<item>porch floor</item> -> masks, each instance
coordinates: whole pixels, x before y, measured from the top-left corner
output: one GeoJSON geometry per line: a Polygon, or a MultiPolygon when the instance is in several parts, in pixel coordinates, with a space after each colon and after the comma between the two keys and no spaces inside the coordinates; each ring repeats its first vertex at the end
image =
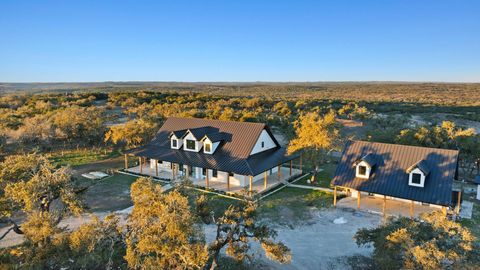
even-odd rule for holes
{"type": "MultiPolygon", "coordinates": [[[[281,170],[281,176],[278,180],[278,171],[272,174],[267,176],[267,184],[265,188],[264,183],[264,178],[252,182],[252,191],[259,193],[263,192],[272,188],[280,184],[290,178],[301,174],[301,170],[293,168],[292,171],[292,176],[290,176],[290,168],[282,167],[281,170]]],[[[165,169],[159,167],[158,176],[156,174],[155,168],[151,169],[150,166],[146,166],[144,165],[140,174],[140,166],[132,167],[127,169],[126,171],[131,173],[145,175],[164,180],[173,180],[173,175],[171,170],[165,169]]],[[[245,189],[249,190],[249,185],[245,186],[236,185],[230,184],[229,188],[226,182],[214,180],[210,179],[208,187],[209,188],[229,193],[234,193],[238,194],[242,193],[245,189]]],[[[205,178],[201,179],[195,178],[189,178],[195,185],[199,186],[206,187],[207,183],[205,178]]]]}
{"type": "MultiPolygon", "coordinates": [[[[410,203],[395,200],[387,199],[386,204],[386,208],[385,212],[387,216],[401,216],[410,217],[410,203]]],[[[362,210],[380,214],[382,214],[383,206],[383,198],[362,195],[360,202],[360,210],[362,210]]],[[[414,206],[414,216],[417,217],[423,213],[429,213],[435,211],[441,211],[441,209],[424,205],[416,204],[414,206]]],[[[337,207],[343,207],[348,208],[357,209],[357,198],[349,197],[341,199],[337,202],[337,207]]]]}
{"type": "Polygon", "coordinates": [[[140,170],[140,166],[131,167],[126,170],[127,172],[149,176],[156,178],[158,178],[164,180],[170,180],[174,177],[173,176],[172,170],[159,167],[158,170],[158,175],[156,175],[156,171],[155,168],[150,168],[150,166],[148,165],[144,165],[142,169],[143,170],[140,170]]]}

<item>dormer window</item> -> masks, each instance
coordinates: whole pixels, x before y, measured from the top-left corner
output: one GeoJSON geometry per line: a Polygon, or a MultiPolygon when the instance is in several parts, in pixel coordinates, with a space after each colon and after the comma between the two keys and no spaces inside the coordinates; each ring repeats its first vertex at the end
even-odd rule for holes
{"type": "Polygon", "coordinates": [[[367,167],[365,166],[358,166],[358,174],[361,176],[367,176],[367,167]]]}
{"type": "Polygon", "coordinates": [[[356,165],[356,177],[361,178],[367,179],[370,177],[371,167],[365,161],[361,161],[360,163],[356,165]]]}
{"type": "Polygon", "coordinates": [[[420,185],[421,183],[422,174],[418,173],[412,173],[412,184],[420,185]]]}
{"type": "Polygon", "coordinates": [[[424,187],[425,183],[426,176],[429,174],[429,168],[425,161],[420,161],[409,168],[408,167],[407,172],[409,175],[409,184],[410,186],[419,187],[424,187]]]}
{"type": "Polygon", "coordinates": [[[424,187],[425,180],[425,176],[423,172],[420,169],[416,168],[409,173],[409,184],[410,186],[419,187],[424,187]]]}
{"type": "Polygon", "coordinates": [[[187,138],[186,143],[186,148],[189,150],[196,150],[196,141],[192,140],[188,140],[187,138]]]}
{"type": "Polygon", "coordinates": [[[204,152],[209,153],[211,153],[211,144],[209,143],[205,143],[204,146],[204,152]]]}
{"type": "Polygon", "coordinates": [[[172,148],[177,148],[178,146],[178,140],[176,139],[172,139],[172,148]]]}
{"type": "Polygon", "coordinates": [[[372,169],[375,165],[376,166],[378,158],[376,157],[372,154],[367,154],[358,161],[357,161],[355,165],[356,167],[356,177],[361,178],[368,179],[372,173],[372,169]]]}

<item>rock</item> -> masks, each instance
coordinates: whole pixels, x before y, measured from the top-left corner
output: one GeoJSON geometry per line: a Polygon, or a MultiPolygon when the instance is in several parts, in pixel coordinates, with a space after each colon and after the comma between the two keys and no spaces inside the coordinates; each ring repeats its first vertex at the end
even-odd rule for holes
{"type": "Polygon", "coordinates": [[[347,223],[347,220],[345,218],[342,217],[334,219],[333,223],[336,224],[343,224],[347,223]]]}

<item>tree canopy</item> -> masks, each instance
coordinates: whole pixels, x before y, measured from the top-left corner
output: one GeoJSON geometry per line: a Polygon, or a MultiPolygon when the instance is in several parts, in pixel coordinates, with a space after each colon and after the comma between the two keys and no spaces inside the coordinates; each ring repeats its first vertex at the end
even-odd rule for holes
{"type": "Polygon", "coordinates": [[[441,212],[435,212],[428,214],[423,214],[419,219],[412,219],[404,217],[390,219],[387,223],[376,228],[370,229],[361,229],[356,233],[355,238],[358,245],[373,245],[374,249],[373,258],[377,269],[463,269],[468,269],[478,263],[480,263],[478,250],[479,246],[475,238],[468,229],[463,227],[458,223],[447,218],[441,212]]]}

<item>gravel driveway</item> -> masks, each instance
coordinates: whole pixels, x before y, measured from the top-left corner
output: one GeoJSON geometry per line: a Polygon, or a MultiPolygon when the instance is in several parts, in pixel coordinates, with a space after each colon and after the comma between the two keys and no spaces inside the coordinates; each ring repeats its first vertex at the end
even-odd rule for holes
{"type": "MultiPolygon", "coordinates": [[[[268,268],[275,269],[299,270],[306,269],[348,269],[350,268],[346,261],[346,257],[356,255],[360,255],[367,256],[371,254],[372,249],[364,247],[358,247],[353,240],[353,236],[358,229],[364,227],[377,227],[381,222],[381,217],[377,215],[353,210],[340,208],[334,209],[333,208],[316,211],[313,218],[305,225],[298,226],[294,228],[282,227],[277,227],[278,236],[277,239],[282,241],[292,250],[292,262],[288,265],[282,265],[269,260],[265,258],[268,268]],[[346,224],[334,224],[333,220],[342,217],[346,220],[346,224]]],[[[211,241],[214,236],[214,226],[209,226],[205,228],[207,241],[211,241]]],[[[256,250],[260,250],[259,245],[255,243],[251,246],[256,250]]],[[[257,256],[264,258],[263,252],[257,252],[257,256]]]]}
{"type": "MultiPolygon", "coordinates": [[[[349,268],[345,261],[345,257],[356,255],[370,255],[372,249],[363,247],[361,248],[357,247],[352,237],[359,228],[366,227],[373,227],[381,224],[381,217],[373,214],[347,209],[339,208],[335,209],[316,210],[313,214],[313,218],[308,221],[308,224],[298,226],[294,228],[276,226],[278,234],[277,240],[283,241],[292,251],[292,263],[288,265],[280,265],[265,258],[265,262],[269,268],[274,269],[347,269],[349,268]],[[347,221],[343,224],[334,224],[333,220],[342,217],[347,221]]],[[[90,220],[90,215],[84,215],[81,217],[69,217],[61,222],[60,226],[67,226],[72,229],[90,220]]],[[[9,246],[23,242],[23,237],[14,233],[10,233],[7,237],[0,242],[0,247],[9,246]]],[[[205,231],[208,243],[213,239],[215,226],[206,226],[205,231]]],[[[263,252],[259,252],[260,249],[258,243],[253,243],[252,247],[260,258],[264,258],[263,252]]],[[[125,218],[132,208],[121,211],[117,211],[125,218]]],[[[108,213],[105,212],[95,214],[102,218],[108,213]]],[[[0,231],[1,234],[6,228],[2,228],[0,231]]]]}

